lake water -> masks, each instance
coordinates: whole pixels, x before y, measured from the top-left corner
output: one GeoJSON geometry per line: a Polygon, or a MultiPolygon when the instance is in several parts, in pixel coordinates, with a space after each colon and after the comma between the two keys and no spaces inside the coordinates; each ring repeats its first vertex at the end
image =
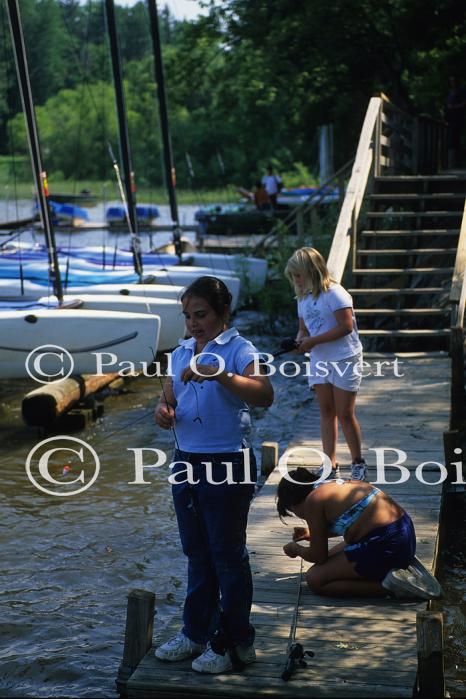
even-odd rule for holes
{"type": "MultiPolygon", "coordinates": [[[[156,591],[156,627],[166,625],[183,602],[185,561],[181,553],[166,471],[158,469],[146,477],[147,485],[128,485],[134,478],[134,457],[128,448],[155,447],[169,453],[172,445],[170,435],[154,427],[152,413],[161,389],[156,379],[142,378],[127,384],[125,394],[107,397],[104,416],[87,429],[75,434],[93,446],[102,462],[99,478],[91,489],[73,498],[57,498],[38,492],[29,481],[24,468],[28,452],[44,437],[23,425],[20,412],[22,395],[36,386],[24,381],[0,382],[0,425],[2,484],[0,495],[0,544],[2,555],[2,586],[0,594],[2,645],[0,652],[0,697],[115,697],[114,682],[122,655],[127,592],[135,586],[156,591]]],[[[448,685],[452,696],[466,696],[465,636],[466,624],[466,544],[464,498],[449,508],[449,534],[440,574],[446,593],[444,608],[446,623],[446,664],[448,685]]],[[[274,376],[275,402],[270,410],[255,410],[254,444],[257,449],[263,440],[276,440],[283,449],[292,436],[294,420],[311,399],[304,385],[290,393],[288,380],[274,376]]],[[[57,235],[57,245],[114,245],[117,237],[106,230],[57,235]]],[[[242,312],[238,317],[246,329],[257,329],[261,319],[242,312]]],[[[257,341],[259,348],[273,352],[279,341],[262,334],[257,341]]],[[[182,223],[192,222],[196,206],[182,207],[182,223]]],[[[12,208],[0,203],[0,221],[12,215],[12,208]]],[[[19,202],[19,217],[30,213],[30,202],[19,202]]],[[[168,207],[161,207],[162,222],[169,223],[168,207]]],[[[169,240],[169,234],[157,234],[156,245],[169,240]]],[[[130,241],[127,235],[118,237],[122,247],[130,241]]],[[[143,236],[144,247],[149,245],[149,236],[143,236]]],[[[20,239],[34,239],[27,232],[20,239]]]]}
{"type": "MultiPolygon", "coordinates": [[[[89,231],[76,229],[71,232],[61,232],[59,227],[55,227],[56,246],[80,246],[93,245],[105,246],[110,250],[116,245],[121,248],[129,246],[130,236],[126,233],[115,233],[103,228],[89,231]]],[[[17,202],[0,200],[0,222],[16,220],[31,216],[32,210],[31,200],[21,200],[17,202]]],[[[142,229],[140,235],[143,252],[172,241],[171,232],[162,233],[146,232],[142,229]]],[[[26,231],[14,232],[10,235],[0,235],[0,244],[10,237],[23,242],[44,242],[44,234],[38,231],[26,231]]],[[[90,221],[96,224],[105,221],[105,210],[107,206],[120,205],[120,201],[109,201],[105,206],[100,203],[96,206],[87,208],[89,215],[90,221]]],[[[180,205],[179,210],[180,224],[189,225],[195,222],[194,213],[201,207],[197,205],[180,205]]],[[[168,205],[157,205],[161,216],[157,220],[158,225],[171,225],[170,209],[168,205]]],[[[195,233],[185,232],[182,236],[194,242],[195,238],[195,233]]]]}

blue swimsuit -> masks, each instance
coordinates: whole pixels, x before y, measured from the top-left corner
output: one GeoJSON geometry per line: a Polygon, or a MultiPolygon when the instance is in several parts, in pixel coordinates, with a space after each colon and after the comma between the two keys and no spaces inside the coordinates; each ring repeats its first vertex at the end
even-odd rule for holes
{"type": "MultiPolygon", "coordinates": [[[[344,536],[348,530],[359,518],[370,503],[379,492],[381,492],[379,488],[374,487],[370,493],[355,503],[329,524],[329,533],[334,536],[344,536]]],[[[325,483],[331,482],[333,481],[323,481],[314,485],[314,490],[325,483]]],[[[335,482],[341,486],[346,482],[342,479],[336,479],[335,482]]]]}
{"type": "MultiPolygon", "coordinates": [[[[358,542],[346,545],[344,551],[348,561],[355,563],[355,572],[363,578],[374,581],[381,582],[391,569],[407,568],[414,558],[416,547],[416,537],[412,520],[405,511],[399,519],[387,525],[377,527],[361,538],[358,542]]],[[[329,526],[329,533],[333,535],[344,535],[351,525],[355,523],[380,490],[374,487],[368,495],[355,503],[332,522],[329,526]]],[[[315,484],[314,489],[320,486],[329,481],[315,484]]],[[[337,479],[337,483],[342,484],[346,482],[341,479],[337,479]]]]}

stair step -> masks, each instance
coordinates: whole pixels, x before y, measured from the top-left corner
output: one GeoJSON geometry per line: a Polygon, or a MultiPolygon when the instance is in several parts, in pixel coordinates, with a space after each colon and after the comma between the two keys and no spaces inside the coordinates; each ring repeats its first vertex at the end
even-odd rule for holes
{"type": "Polygon", "coordinates": [[[463,211],[427,211],[423,212],[403,211],[385,211],[383,212],[367,212],[366,216],[372,218],[395,217],[400,217],[413,218],[417,217],[424,218],[442,218],[463,217],[463,211]]]}
{"type": "Polygon", "coordinates": [[[361,231],[360,235],[369,237],[378,236],[383,237],[415,235],[459,236],[459,229],[404,229],[378,230],[370,230],[369,229],[361,231]]]}
{"type": "Polygon", "coordinates": [[[394,330],[385,330],[381,329],[369,330],[363,330],[359,329],[358,332],[360,336],[368,336],[403,337],[446,337],[450,334],[450,329],[416,329],[394,330]]]}
{"type": "Polygon", "coordinates": [[[370,199],[381,201],[394,200],[405,200],[407,201],[423,199],[427,200],[450,199],[460,200],[464,201],[466,197],[466,193],[442,192],[438,192],[434,193],[378,193],[370,195],[370,199]]]}
{"type": "Polygon", "coordinates": [[[447,293],[447,290],[442,287],[418,287],[416,288],[405,288],[401,289],[397,288],[360,288],[348,289],[348,291],[352,296],[365,295],[389,295],[398,296],[424,294],[435,295],[443,292],[447,293]]]}
{"type": "Polygon", "coordinates": [[[398,268],[378,269],[374,268],[368,269],[353,269],[353,274],[362,275],[374,275],[407,274],[452,274],[455,268],[451,267],[427,267],[423,268],[419,267],[420,268],[398,268]]]}
{"type": "Polygon", "coordinates": [[[456,254],[456,248],[447,249],[443,248],[413,248],[411,249],[379,249],[357,250],[357,254],[368,256],[375,255],[410,255],[419,254],[452,255],[456,254]]]}
{"type": "Polygon", "coordinates": [[[426,316],[441,316],[450,314],[450,309],[446,308],[416,308],[394,309],[364,309],[356,308],[355,312],[357,316],[419,316],[419,315],[426,316]]]}

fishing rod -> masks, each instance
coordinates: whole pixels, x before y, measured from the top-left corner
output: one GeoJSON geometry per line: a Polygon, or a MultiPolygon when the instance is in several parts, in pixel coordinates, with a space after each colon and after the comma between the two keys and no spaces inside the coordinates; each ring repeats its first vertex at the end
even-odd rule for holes
{"type": "Polygon", "coordinates": [[[301,591],[301,587],[303,567],[303,559],[301,559],[299,575],[298,576],[298,589],[293,618],[287,648],[288,656],[280,678],[286,681],[290,680],[297,664],[302,668],[307,666],[304,656],[314,657],[313,651],[305,651],[302,644],[296,642],[296,635],[301,591]]]}

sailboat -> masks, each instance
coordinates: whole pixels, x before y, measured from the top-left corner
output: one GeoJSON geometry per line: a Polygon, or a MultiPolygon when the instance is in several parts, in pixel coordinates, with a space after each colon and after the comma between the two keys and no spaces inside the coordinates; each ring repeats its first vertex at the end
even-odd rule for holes
{"type": "MultiPolygon", "coordinates": [[[[112,264],[112,270],[100,269],[100,261],[95,261],[95,250],[93,257],[86,259],[87,253],[83,253],[84,261],[76,248],[72,255],[66,254],[66,261],[62,256],[60,271],[65,278],[68,294],[82,294],[83,287],[88,294],[98,293],[101,297],[98,302],[101,308],[104,303],[101,289],[94,288],[103,284],[119,284],[129,285],[144,281],[162,285],[186,286],[199,276],[213,273],[211,267],[204,267],[168,264],[157,255],[151,261],[151,266],[145,279],[143,275],[143,262],[140,249],[137,210],[132,184],[132,169],[117,36],[113,0],[106,0],[105,4],[111,52],[119,128],[121,157],[124,177],[121,179],[117,162],[111,152],[129,227],[131,238],[131,250],[123,265],[112,264]],[[135,273],[130,272],[126,265],[131,258],[135,273]]],[[[49,285],[50,270],[44,263],[46,249],[27,250],[23,247],[21,254],[20,281],[11,273],[14,268],[13,256],[9,255],[3,256],[4,262],[0,271],[2,293],[7,296],[22,294],[27,286],[27,293],[36,293],[45,294],[49,285]]],[[[218,275],[225,281],[233,296],[233,305],[236,306],[239,294],[240,281],[233,270],[225,268],[218,271],[218,275]]],[[[149,291],[144,283],[144,289],[131,288],[131,295],[139,293],[154,303],[157,296],[154,290],[149,291]]],[[[183,333],[184,327],[181,315],[178,322],[179,338],[183,333]]],[[[162,322],[161,349],[166,349],[164,341],[164,322],[162,322]]],[[[170,296],[179,298],[179,289],[170,296]]],[[[126,293],[128,289],[124,290],[120,288],[120,293],[126,293]]],[[[60,262],[57,252],[57,267],[60,262]]],[[[163,316],[163,307],[158,310],[163,316]]]]}
{"type": "Polygon", "coordinates": [[[38,348],[53,345],[71,353],[75,373],[91,372],[95,362],[94,351],[111,351],[117,357],[117,361],[150,362],[157,350],[160,330],[160,316],[147,313],[130,313],[84,310],[80,301],[65,305],[48,199],[48,190],[45,172],[43,168],[29,78],[18,0],[7,0],[7,8],[23,109],[36,190],[44,230],[46,234],[49,269],[48,273],[57,301],[45,308],[39,304],[29,304],[28,308],[1,309],[0,314],[1,341],[0,350],[0,377],[16,378],[28,376],[26,361],[29,354],[38,348]]]}

